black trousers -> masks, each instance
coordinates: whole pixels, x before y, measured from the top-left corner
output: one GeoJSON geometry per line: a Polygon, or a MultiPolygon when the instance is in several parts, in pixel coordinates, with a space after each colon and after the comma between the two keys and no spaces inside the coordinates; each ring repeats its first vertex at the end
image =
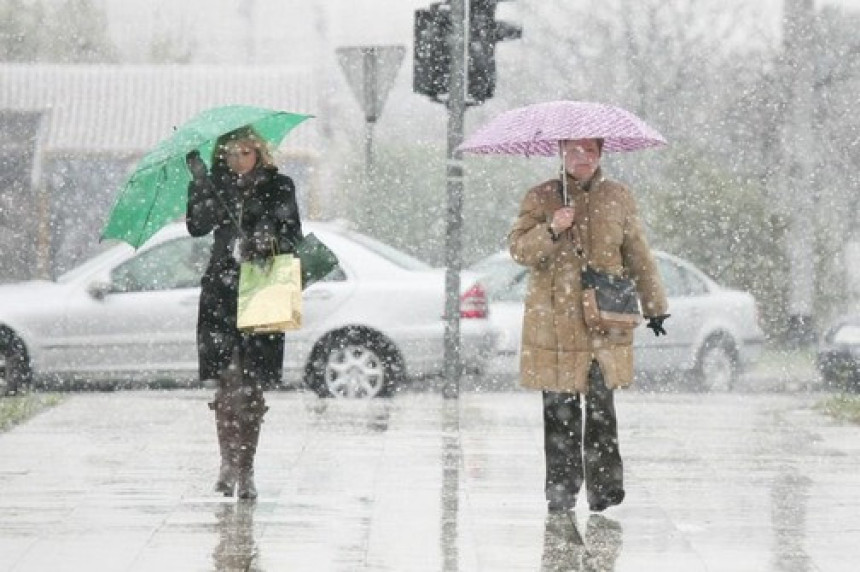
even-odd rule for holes
{"type": "Polygon", "coordinates": [[[589,504],[593,504],[609,497],[623,495],[623,469],[618,442],[616,414],[612,390],[607,388],[598,363],[594,360],[589,371],[589,392],[583,397],[577,393],[543,392],[546,472],[546,498],[551,507],[572,508],[582,485],[586,485],[589,504]]]}

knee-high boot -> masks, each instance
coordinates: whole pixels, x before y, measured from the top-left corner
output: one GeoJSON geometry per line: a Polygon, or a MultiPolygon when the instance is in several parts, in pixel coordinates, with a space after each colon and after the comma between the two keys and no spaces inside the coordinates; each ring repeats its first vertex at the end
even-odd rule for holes
{"type": "Polygon", "coordinates": [[[226,496],[233,496],[233,489],[236,485],[236,475],[233,469],[233,452],[231,449],[232,441],[230,438],[230,432],[232,428],[228,417],[223,409],[218,407],[217,401],[210,404],[215,411],[215,427],[218,432],[218,448],[221,454],[221,467],[218,471],[218,479],[215,483],[215,492],[223,493],[226,496]]]}
{"type": "Polygon", "coordinates": [[[258,496],[254,481],[254,463],[263,417],[268,408],[265,404],[262,390],[259,386],[251,388],[246,386],[243,390],[244,403],[239,417],[238,443],[235,460],[237,495],[240,499],[254,499],[258,496]]]}
{"type": "Polygon", "coordinates": [[[214,488],[216,492],[222,493],[226,496],[232,496],[236,482],[236,474],[233,460],[235,456],[235,445],[237,441],[235,437],[236,428],[234,422],[225,407],[216,400],[210,403],[210,408],[215,411],[217,431],[221,462],[218,477],[214,488]]]}
{"type": "Polygon", "coordinates": [[[216,492],[222,493],[226,496],[232,496],[236,485],[237,475],[237,460],[240,443],[240,415],[242,408],[241,391],[242,393],[241,375],[235,367],[229,367],[219,378],[219,386],[213,401],[209,403],[209,408],[215,411],[217,432],[221,461],[218,478],[214,487],[216,492]]]}

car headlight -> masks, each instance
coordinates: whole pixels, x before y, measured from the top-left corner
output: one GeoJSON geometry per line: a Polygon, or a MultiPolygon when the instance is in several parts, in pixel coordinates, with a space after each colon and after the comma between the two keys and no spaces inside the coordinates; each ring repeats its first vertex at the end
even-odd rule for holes
{"type": "Polygon", "coordinates": [[[860,345],[860,326],[852,325],[844,325],[833,335],[833,344],[860,345]]]}

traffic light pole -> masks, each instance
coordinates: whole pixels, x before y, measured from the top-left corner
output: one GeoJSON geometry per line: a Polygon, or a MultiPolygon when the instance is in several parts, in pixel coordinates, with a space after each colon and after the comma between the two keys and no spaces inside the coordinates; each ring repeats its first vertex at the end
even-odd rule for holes
{"type": "Polygon", "coordinates": [[[463,142],[463,120],[466,107],[465,95],[466,85],[466,41],[465,8],[466,0],[450,0],[452,29],[450,46],[451,54],[449,93],[447,104],[448,111],[446,169],[447,193],[446,237],[446,293],[445,310],[446,322],[444,342],[445,370],[445,385],[442,394],[447,398],[458,398],[462,366],[460,340],[460,274],[462,263],[462,227],[463,173],[462,154],[456,149],[463,142]]]}

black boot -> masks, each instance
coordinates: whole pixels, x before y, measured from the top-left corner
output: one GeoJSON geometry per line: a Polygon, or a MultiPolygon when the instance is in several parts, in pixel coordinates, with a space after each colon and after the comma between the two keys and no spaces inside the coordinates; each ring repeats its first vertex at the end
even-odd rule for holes
{"type": "Polygon", "coordinates": [[[263,416],[268,409],[265,405],[262,389],[258,386],[252,388],[246,386],[243,390],[245,400],[239,418],[238,444],[235,464],[236,472],[237,496],[241,499],[254,499],[258,496],[254,481],[254,462],[257,449],[263,416]]]}
{"type": "Polygon", "coordinates": [[[236,483],[236,474],[233,462],[235,455],[235,445],[237,441],[235,434],[237,428],[228,411],[216,400],[209,404],[215,412],[221,463],[217,480],[214,489],[225,496],[233,496],[236,483]]]}
{"type": "Polygon", "coordinates": [[[215,411],[216,417],[216,426],[218,438],[221,462],[218,478],[214,488],[225,496],[233,496],[237,478],[237,463],[240,444],[240,424],[239,415],[242,405],[241,391],[242,392],[241,376],[236,367],[232,366],[222,373],[218,380],[219,387],[209,407],[215,411]]]}

